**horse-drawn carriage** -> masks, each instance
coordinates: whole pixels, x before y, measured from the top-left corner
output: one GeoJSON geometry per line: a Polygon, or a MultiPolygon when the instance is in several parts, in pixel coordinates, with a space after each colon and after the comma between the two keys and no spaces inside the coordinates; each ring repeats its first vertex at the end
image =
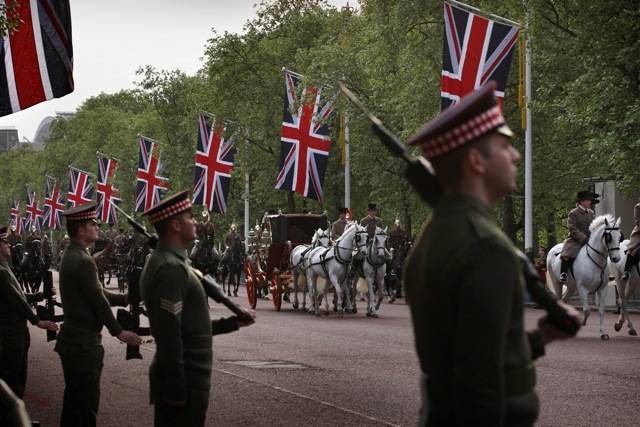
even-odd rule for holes
{"type": "Polygon", "coordinates": [[[249,245],[249,253],[244,265],[247,293],[249,302],[252,308],[256,307],[258,294],[267,291],[271,294],[274,307],[278,312],[281,308],[283,296],[287,295],[293,286],[293,277],[289,263],[289,256],[291,249],[300,244],[310,244],[317,229],[327,229],[327,219],[325,215],[315,214],[265,214],[254,239],[249,245]]]}

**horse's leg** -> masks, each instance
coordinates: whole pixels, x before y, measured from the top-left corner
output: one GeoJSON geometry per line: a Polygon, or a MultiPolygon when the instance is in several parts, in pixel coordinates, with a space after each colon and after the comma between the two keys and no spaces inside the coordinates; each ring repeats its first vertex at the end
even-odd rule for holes
{"type": "Polygon", "coordinates": [[[590,308],[588,300],[588,291],[583,287],[579,285],[578,286],[578,290],[583,307],[583,317],[582,326],[586,326],[587,320],[590,314],[590,308]]]}
{"type": "Polygon", "coordinates": [[[614,331],[619,332],[627,319],[626,308],[626,289],[625,282],[621,278],[619,273],[616,273],[615,281],[616,283],[616,287],[619,299],[619,307],[620,307],[618,320],[614,324],[614,331]]]}
{"type": "Polygon", "coordinates": [[[384,278],[386,274],[386,272],[384,268],[381,268],[377,269],[377,283],[378,281],[380,283],[377,289],[378,291],[376,306],[376,310],[380,310],[379,309],[384,297],[383,289],[383,285],[380,282],[384,282],[384,278]]]}
{"type": "Polygon", "coordinates": [[[600,336],[602,340],[609,340],[609,335],[605,333],[604,326],[605,310],[605,306],[606,298],[608,291],[608,287],[606,283],[601,286],[601,288],[597,291],[599,300],[598,308],[600,320],[600,336]]]}
{"type": "Polygon", "coordinates": [[[317,289],[317,277],[312,271],[310,275],[308,272],[307,280],[310,285],[312,291],[313,307],[313,311],[316,316],[320,315],[319,305],[320,303],[319,297],[317,289]]]}
{"type": "Polygon", "coordinates": [[[637,283],[632,277],[627,283],[625,291],[624,299],[625,303],[624,308],[624,312],[628,327],[628,334],[632,336],[637,336],[637,333],[632,323],[628,312],[625,304],[629,301],[630,297],[634,293],[637,283]]]}
{"type": "Polygon", "coordinates": [[[294,310],[297,310],[299,306],[298,293],[299,291],[298,286],[299,272],[295,266],[292,270],[292,278],[293,282],[292,291],[294,295],[293,296],[293,303],[292,305],[294,310]]]}

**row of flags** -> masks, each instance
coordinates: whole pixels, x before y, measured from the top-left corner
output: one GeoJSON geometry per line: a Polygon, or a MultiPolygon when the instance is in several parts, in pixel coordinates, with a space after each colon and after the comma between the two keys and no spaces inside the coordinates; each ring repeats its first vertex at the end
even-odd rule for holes
{"type": "MultiPolygon", "coordinates": [[[[39,102],[73,91],[71,32],[68,0],[18,0],[16,12],[23,22],[17,30],[2,38],[4,49],[0,49],[0,83],[0,112],[0,116],[17,111],[39,102]],[[26,80],[37,84],[25,84],[26,80]]],[[[496,95],[502,104],[514,47],[518,41],[520,28],[473,13],[470,7],[453,0],[444,1],[443,58],[440,95],[442,110],[494,79],[497,83],[496,95]]],[[[322,202],[324,180],[331,143],[328,122],[340,93],[326,97],[322,88],[303,84],[304,76],[289,70],[284,70],[284,108],[280,142],[280,151],[275,188],[298,193],[302,196],[322,202]]],[[[198,116],[198,130],[193,191],[194,203],[203,205],[210,211],[225,214],[236,150],[233,137],[226,135],[225,121],[215,121],[211,115],[203,113],[198,116]]],[[[135,206],[135,212],[142,212],[157,204],[168,187],[168,179],[160,175],[160,143],[140,135],[135,206]]],[[[96,194],[101,220],[113,224],[117,223],[116,205],[121,203],[119,192],[112,184],[118,161],[102,155],[98,160],[96,194]]],[[[38,196],[29,190],[24,223],[40,228],[43,224],[52,229],[59,227],[59,208],[62,194],[54,180],[50,183],[48,178],[44,213],[38,210],[38,196]]],[[[93,197],[92,174],[70,166],[67,205],[74,206],[90,202],[93,197]]],[[[19,204],[15,201],[11,212],[19,212],[19,204]]]]}

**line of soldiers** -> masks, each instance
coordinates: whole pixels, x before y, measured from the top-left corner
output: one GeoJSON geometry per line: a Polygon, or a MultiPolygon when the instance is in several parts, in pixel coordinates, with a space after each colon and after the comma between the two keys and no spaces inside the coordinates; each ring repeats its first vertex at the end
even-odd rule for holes
{"type": "MultiPolygon", "coordinates": [[[[214,294],[191,266],[187,258],[187,246],[196,238],[196,227],[191,211],[191,204],[186,190],[164,200],[145,213],[159,234],[159,242],[146,264],[141,277],[141,293],[149,316],[150,328],[156,343],[156,352],[149,372],[151,401],[155,408],[155,426],[204,426],[209,397],[212,358],[211,335],[230,332],[254,322],[256,313],[250,312],[243,320],[235,316],[217,320],[210,320],[207,297],[214,294]]],[[[60,357],[65,383],[60,426],[95,426],[99,407],[101,378],[104,356],[101,331],[105,326],[111,335],[128,345],[139,346],[142,339],[133,332],[124,330],[113,314],[111,306],[127,306],[128,295],[105,292],[98,279],[97,269],[87,249],[100,238],[96,217],[97,204],[93,203],[68,209],[64,212],[69,243],[62,257],[59,274],[59,285],[64,317],[54,350],[60,357]]],[[[0,378],[6,382],[17,397],[22,398],[25,390],[29,336],[26,320],[46,330],[58,330],[57,324],[39,319],[28,304],[43,298],[41,294],[30,295],[23,292],[8,265],[10,249],[6,227],[0,229],[0,378]]],[[[7,400],[13,403],[12,417],[24,420],[21,404],[5,393],[0,382],[0,401],[7,400]]]]}

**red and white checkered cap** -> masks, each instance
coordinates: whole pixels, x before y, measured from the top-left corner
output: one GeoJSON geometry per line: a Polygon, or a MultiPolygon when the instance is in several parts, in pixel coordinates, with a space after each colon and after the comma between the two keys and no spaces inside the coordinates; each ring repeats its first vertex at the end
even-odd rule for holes
{"type": "Polygon", "coordinates": [[[190,190],[184,190],[170,197],[163,200],[155,206],[144,212],[143,215],[148,217],[151,223],[155,224],[189,209],[192,207],[192,202],[188,197],[190,190]]]}
{"type": "Polygon", "coordinates": [[[452,151],[494,130],[508,137],[512,137],[513,133],[507,126],[500,107],[497,103],[494,93],[496,86],[495,82],[491,81],[480,89],[467,95],[458,103],[448,108],[426,124],[420,131],[409,140],[409,145],[420,145],[426,158],[433,159],[452,151]]]}
{"type": "Polygon", "coordinates": [[[68,209],[63,212],[66,221],[79,221],[96,220],[97,216],[97,203],[91,203],[73,207],[68,209]]]}

